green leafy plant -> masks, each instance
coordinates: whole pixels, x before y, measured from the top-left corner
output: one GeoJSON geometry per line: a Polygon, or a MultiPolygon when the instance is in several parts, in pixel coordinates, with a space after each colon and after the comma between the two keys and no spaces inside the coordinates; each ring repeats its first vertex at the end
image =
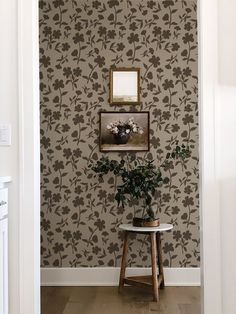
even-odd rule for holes
{"type": "Polygon", "coordinates": [[[162,186],[163,183],[168,183],[169,179],[163,176],[161,169],[166,166],[171,159],[184,159],[190,156],[190,149],[184,145],[180,146],[176,145],[175,149],[171,153],[168,152],[164,161],[159,167],[155,166],[154,161],[145,160],[141,161],[133,156],[122,159],[119,161],[115,160],[111,160],[107,157],[103,157],[94,165],[92,165],[92,170],[101,177],[102,177],[110,172],[116,176],[121,178],[121,184],[117,186],[117,190],[115,196],[116,202],[124,207],[131,198],[140,199],[144,200],[144,204],[143,219],[150,221],[156,219],[156,214],[151,205],[156,189],[162,186]]]}

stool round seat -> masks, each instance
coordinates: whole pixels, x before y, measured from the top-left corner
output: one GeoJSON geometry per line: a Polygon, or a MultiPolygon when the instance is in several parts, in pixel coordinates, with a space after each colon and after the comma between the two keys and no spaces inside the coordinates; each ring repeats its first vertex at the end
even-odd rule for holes
{"type": "Polygon", "coordinates": [[[122,224],[118,227],[121,229],[126,231],[135,232],[146,232],[144,233],[151,232],[162,232],[167,231],[173,229],[173,225],[172,224],[168,224],[162,223],[164,224],[160,224],[160,226],[156,227],[136,227],[131,224],[122,224]]]}

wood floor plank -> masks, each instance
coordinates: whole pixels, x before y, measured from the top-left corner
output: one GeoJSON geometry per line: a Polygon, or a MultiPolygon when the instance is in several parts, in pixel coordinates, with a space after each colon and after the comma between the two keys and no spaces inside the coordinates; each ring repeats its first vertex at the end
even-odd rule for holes
{"type": "Polygon", "coordinates": [[[200,314],[200,287],[167,287],[163,290],[160,290],[160,301],[156,303],[152,301],[153,299],[152,293],[147,290],[134,287],[124,287],[123,291],[120,295],[118,292],[118,287],[43,287],[41,290],[42,308],[41,314],[200,314]]]}
{"type": "MultiPolygon", "coordinates": [[[[179,305],[180,313],[183,314],[197,314],[200,313],[196,310],[198,310],[196,305],[190,304],[179,304],[178,307],[179,305]]],[[[200,309],[200,305],[199,303],[199,307],[200,309]]]]}

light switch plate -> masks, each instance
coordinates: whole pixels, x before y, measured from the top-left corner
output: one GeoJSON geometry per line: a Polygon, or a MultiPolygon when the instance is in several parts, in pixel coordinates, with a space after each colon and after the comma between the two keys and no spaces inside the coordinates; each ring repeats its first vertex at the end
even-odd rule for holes
{"type": "Polygon", "coordinates": [[[10,146],[11,144],[11,125],[9,124],[0,124],[0,146],[10,146]]]}

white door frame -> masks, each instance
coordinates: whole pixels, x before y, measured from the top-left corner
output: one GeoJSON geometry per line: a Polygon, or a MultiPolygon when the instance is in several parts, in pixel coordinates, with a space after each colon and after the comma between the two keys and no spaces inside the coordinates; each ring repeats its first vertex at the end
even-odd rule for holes
{"type": "MultiPolygon", "coordinates": [[[[40,149],[39,132],[39,76],[38,25],[38,0],[19,0],[18,4],[19,74],[19,119],[20,183],[20,258],[19,262],[20,274],[20,314],[40,314],[40,199],[40,176],[39,167],[40,163],[39,154],[40,149]]],[[[221,314],[221,288],[220,241],[220,216],[216,167],[217,159],[215,137],[215,100],[217,72],[217,0],[199,0],[199,7],[199,47],[200,57],[199,61],[200,93],[200,137],[201,185],[200,189],[201,197],[201,230],[202,284],[203,288],[202,301],[204,305],[203,314],[221,314]]]]}
{"type": "Polygon", "coordinates": [[[217,177],[217,171],[218,167],[217,140],[216,121],[216,112],[218,69],[218,2],[214,0],[200,0],[198,21],[199,27],[199,86],[200,92],[199,96],[200,122],[200,209],[201,224],[200,222],[201,245],[201,272],[202,294],[202,313],[207,314],[222,314],[221,268],[221,244],[219,184],[217,177]]]}
{"type": "Polygon", "coordinates": [[[40,149],[39,100],[39,68],[38,11],[38,0],[18,0],[18,50],[19,92],[19,179],[20,189],[19,197],[20,201],[19,226],[19,292],[20,296],[19,314],[40,314],[40,149]]]}

